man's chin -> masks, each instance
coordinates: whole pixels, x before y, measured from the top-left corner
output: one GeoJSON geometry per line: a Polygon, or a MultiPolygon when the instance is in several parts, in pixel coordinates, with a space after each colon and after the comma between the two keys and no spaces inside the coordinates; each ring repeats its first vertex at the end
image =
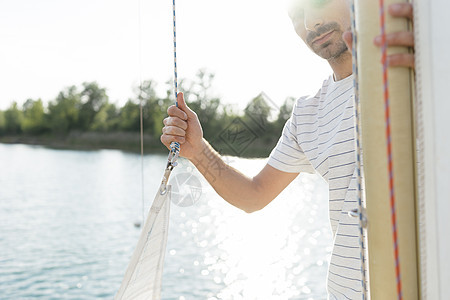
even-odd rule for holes
{"type": "Polygon", "coordinates": [[[311,48],[312,51],[317,55],[322,58],[327,60],[332,59],[337,59],[344,54],[348,49],[344,42],[338,49],[333,49],[333,46],[331,42],[328,42],[324,44],[318,49],[311,48]]]}

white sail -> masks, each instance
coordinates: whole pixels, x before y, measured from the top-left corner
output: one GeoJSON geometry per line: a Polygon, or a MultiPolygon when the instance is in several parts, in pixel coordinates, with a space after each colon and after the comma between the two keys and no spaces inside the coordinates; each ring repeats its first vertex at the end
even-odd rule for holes
{"type": "Polygon", "coordinates": [[[142,299],[149,300],[157,300],[161,299],[161,290],[163,266],[167,240],[170,209],[170,186],[167,187],[166,193],[162,195],[159,190],[154,200],[143,228],[137,245],[127,269],[123,280],[119,290],[114,299],[119,300],[131,299],[136,300],[142,299]]]}
{"type": "Polygon", "coordinates": [[[419,178],[420,195],[419,210],[420,215],[419,226],[421,266],[421,293],[422,299],[448,299],[450,292],[450,260],[446,258],[450,250],[450,219],[448,215],[450,211],[450,142],[449,137],[450,119],[448,115],[450,111],[450,103],[448,93],[448,86],[450,82],[450,58],[448,51],[450,44],[446,18],[450,7],[450,2],[446,0],[439,0],[419,1],[415,0],[414,4],[415,16],[416,61],[419,128],[418,132],[419,136],[421,171],[419,178]]]}

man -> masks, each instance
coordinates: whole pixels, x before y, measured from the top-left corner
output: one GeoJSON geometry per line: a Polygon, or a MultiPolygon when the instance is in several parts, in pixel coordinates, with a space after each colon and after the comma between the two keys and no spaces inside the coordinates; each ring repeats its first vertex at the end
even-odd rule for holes
{"type": "MultiPolygon", "coordinates": [[[[330,262],[328,277],[328,293],[330,299],[361,299],[361,268],[359,242],[358,219],[349,216],[348,212],[357,207],[355,157],[355,123],[352,66],[350,22],[349,0],[299,0],[289,13],[296,32],[314,53],[327,60],[334,74],[324,81],[323,86],[314,97],[303,97],[297,100],[291,117],[287,122],[277,146],[273,149],[266,166],[254,178],[249,178],[224,163],[220,156],[202,137],[202,129],[196,114],[187,106],[181,93],[178,96],[178,107],[173,106],[168,109],[169,117],[165,119],[161,140],[167,147],[173,140],[181,144],[181,155],[191,160],[219,194],[229,203],[249,213],[263,208],[269,203],[301,172],[317,172],[329,183],[329,216],[334,238],[334,245],[330,262]]],[[[414,46],[413,34],[406,31],[387,35],[388,46],[414,46]]],[[[393,66],[414,67],[414,57],[410,54],[399,54],[388,57],[388,65],[393,66]]],[[[412,6],[406,3],[389,6],[389,13],[396,17],[412,18],[412,6]]],[[[380,39],[376,38],[374,42],[377,46],[381,46],[380,39]]]]}

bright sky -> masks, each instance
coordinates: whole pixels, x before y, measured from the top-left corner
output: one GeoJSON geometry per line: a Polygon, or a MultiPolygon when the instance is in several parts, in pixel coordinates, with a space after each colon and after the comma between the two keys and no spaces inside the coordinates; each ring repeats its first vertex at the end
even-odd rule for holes
{"type": "MultiPolygon", "coordinates": [[[[159,91],[166,91],[165,82],[173,77],[172,10],[172,0],[38,0],[0,0],[0,109],[6,109],[13,100],[21,104],[28,98],[48,100],[54,99],[63,88],[72,85],[78,85],[86,81],[97,81],[102,87],[106,87],[111,101],[121,105],[133,94],[132,87],[138,83],[141,73],[143,79],[152,79],[158,82],[159,91]]],[[[282,104],[287,96],[297,97],[316,92],[322,82],[331,72],[326,62],[314,55],[295,34],[285,9],[284,0],[177,0],[177,52],[179,77],[193,78],[196,71],[203,67],[217,75],[213,84],[215,94],[227,103],[234,104],[241,108],[263,90],[275,103],[282,104]]]]}

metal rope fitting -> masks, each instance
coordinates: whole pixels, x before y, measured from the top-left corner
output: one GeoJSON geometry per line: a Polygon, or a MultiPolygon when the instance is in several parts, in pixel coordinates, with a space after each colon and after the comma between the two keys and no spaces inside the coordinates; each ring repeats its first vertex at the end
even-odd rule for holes
{"type": "Polygon", "coordinates": [[[170,175],[173,169],[177,166],[178,162],[177,161],[179,156],[180,148],[180,144],[176,142],[172,142],[170,145],[170,151],[168,156],[168,160],[167,164],[163,177],[160,187],[160,194],[163,195],[167,192],[167,186],[170,175]]]}
{"type": "MultiPolygon", "coordinates": [[[[365,228],[367,227],[368,222],[365,209],[363,207],[362,216],[361,214],[361,219],[362,227],[365,228]]],[[[357,208],[354,209],[348,212],[349,217],[358,218],[360,217],[360,210],[357,208]]]]}

